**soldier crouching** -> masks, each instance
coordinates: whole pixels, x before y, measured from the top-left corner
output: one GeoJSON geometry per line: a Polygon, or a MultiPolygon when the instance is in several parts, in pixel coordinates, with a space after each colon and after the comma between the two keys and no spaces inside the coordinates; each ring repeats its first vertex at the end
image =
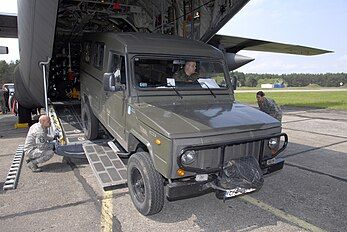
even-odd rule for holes
{"type": "Polygon", "coordinates": [[[276,103],[274,100],[269,98],[265,97],[265,93],[262,91],[258,91],[256,94],[256,98],[258,103],[259,109],[264,112],[275,118],[281,122],[282,120],[282,114],[283,114],[281,109],[276,103]]]}
{"type": "Polygon", "coordinates": [[[50,119],[47,115],[43,115],[39,117],[39,122],[32,125],[30,128],[25,141],[24,150],[28,167],[34,172],[38,172],[43,171],[37,165],[47,161],[53,157],[54,153],[53,148],[54,150],[54,145],[52,142],[55,138],[49,135],[48,134],[48,129],[51,125],[50,119]]]}

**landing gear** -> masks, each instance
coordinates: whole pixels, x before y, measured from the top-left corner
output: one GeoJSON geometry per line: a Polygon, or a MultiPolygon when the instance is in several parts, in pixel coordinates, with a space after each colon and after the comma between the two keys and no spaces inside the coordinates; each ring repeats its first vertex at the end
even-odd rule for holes
{"type": "Polygon", "coordinates": [[[24,107],[19,104],[18,105],[18,122],[19,124],[26,123],[31,124],[31,119],[32,121],[31,114],[31,109],[24,108],[24,107]]]}

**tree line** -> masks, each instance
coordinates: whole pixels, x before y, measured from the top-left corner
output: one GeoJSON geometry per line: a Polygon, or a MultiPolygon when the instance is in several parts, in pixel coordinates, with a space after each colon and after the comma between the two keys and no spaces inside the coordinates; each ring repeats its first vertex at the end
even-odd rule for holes
{"type": "Polygon", "coordinates": [[[293,73],[291,74],[266,74],[246,73],[236,71],[231,74],[237,76],[239,86],[258,87],[262,84],[268,83],[269,84],[284,84],[288,87],[303,87],[313,85],[317,85],[323,87],[340,87],[342,83],[342,85],[347,86],[347,73],[336,73],[314,74],[293,73]]]}
{"type": "Polygon", "coordinates": [[[11,61],[10,63],[5,62],[7,61],[1,60],[0,61],[0,82],[1,86],[0,87],[5,83],[12,83],[14,78],[14,71],[15,67],[19,64],[19,60],[14,61],[16,62],[11,61]]]}
{"type": "MultiPolygon", "coordinates": [[[[323,87],[338,87],[342,84],[342,85],[347,86],[347,73],[336,73],[314,74],[293,73],[291,74],[265,74],[247,73],[239,72],[235,71],[230,74],[237,76],[239,86],[258,87],[262,84],[277,84],[275,83],[284,84],[288,87],[303,87],[311,85],[317,85],[323,87]]],[[[13,75],[14,69],[19,63],[19,60],[13,61],[9,63],[1,59],[0,64],[0,83],[1,85],[5,83],[13,82],[14,74],[13,75]]]]}

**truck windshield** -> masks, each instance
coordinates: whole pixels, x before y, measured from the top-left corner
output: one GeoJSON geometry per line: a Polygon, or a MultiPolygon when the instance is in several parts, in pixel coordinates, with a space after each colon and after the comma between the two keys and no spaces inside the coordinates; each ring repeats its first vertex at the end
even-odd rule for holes
{"type": "Polygon", "coordinates": [[[187,89],[199,89],[203,88],[216,89],[227,88],[224,69],[222,61],[205,60],[201,59],[158,59],[140,58],[136,57],[134,60],[134,74],[136,87],[140,89],[160,89],[164,88],[187,89]]]}

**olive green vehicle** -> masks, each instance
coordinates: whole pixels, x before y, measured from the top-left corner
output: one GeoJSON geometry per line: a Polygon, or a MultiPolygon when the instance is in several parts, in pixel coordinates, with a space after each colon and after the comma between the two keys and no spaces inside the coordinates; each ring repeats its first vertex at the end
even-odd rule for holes
{"type": "Polygon", "coordinates": [[[281,169],[285,160],[275,157],[286,148],[288,139],[286,134],[281,133],[281,122],[254,108],[236,102],[234,96],[236,79],[229,76],[228,64],[222,51],[204,43],[173,36],[154,34],[128,33],[96,33],[86,35],[84,39],[80,78],[81,86],[82,118],[85,136],[92,141],[97,137],[100,124],[108,131],[121,147],[122,153],[127,159],[127,183],[132,200],[135,206],[143,215],[157,214],[162,209],[165,197],[174,200],[190,197],[214,191],[218,198],[224,199],[260,189],[263,182],[262,175],[281,169]],[[187,61],[194,61],[199,79],[194,82],[176,81],[173,75],[183,69],[187,61]]]}

